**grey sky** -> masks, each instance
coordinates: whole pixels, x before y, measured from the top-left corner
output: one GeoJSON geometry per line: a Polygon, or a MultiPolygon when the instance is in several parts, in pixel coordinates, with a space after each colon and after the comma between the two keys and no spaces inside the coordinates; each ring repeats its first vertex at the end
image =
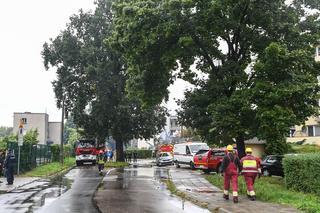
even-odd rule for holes
{"type": "MultiPolygon", "coordinates": [[[[78,12],[81,7],[85,11],[94,8],[93,0],[9,0],[5,1],[0,1],[0,27],[1,31],[0,36],[0,99],[0,126],[13,126],[13,112],[48,112],[50,121],[57,121],[61,120],[61,112],[56,108],[55,99],[51,83],[56,77],[53,68],[49,71],[45,71],[40,53],[44,42],[57,36],[61,30],[63,30],[71,15],[78,12]]],[[[180,81],[170,88],[176,98],[182,98],[185,85],[182,81],[180,81]]],[[[172,98],[168,103],[169,108],[174,109],[177,107],[172,98]]]]}

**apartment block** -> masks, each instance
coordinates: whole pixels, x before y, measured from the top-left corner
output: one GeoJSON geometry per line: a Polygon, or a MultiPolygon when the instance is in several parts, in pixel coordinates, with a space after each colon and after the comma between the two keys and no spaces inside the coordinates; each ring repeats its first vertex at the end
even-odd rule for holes
{"type": "Polygon", "coordinates": [[[17,133],[19,129],[20,121],[22,122],[23,126],[24,132],[37,129],[38,133],[39,133],[38,138],[39,144],[60,144],[61,138],[61,122],[49,122],[49,115],[46,113],[42,113],[20,112],[14,112],[13,125],[13,133],[17,133]]]}

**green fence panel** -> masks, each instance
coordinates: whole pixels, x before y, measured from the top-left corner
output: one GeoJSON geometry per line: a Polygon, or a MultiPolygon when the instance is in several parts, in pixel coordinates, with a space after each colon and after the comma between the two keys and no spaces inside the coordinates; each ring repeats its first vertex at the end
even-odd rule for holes
{"type": "MultiPolygon", "coordinates": [[[[51,162],[51,150],[49,145],[37,144],[30,144],[24,143],[20,148],[20,173],[23,173],[28,171],[40,165],[51,162]]],[[[18,163],[18,146],[17,142],[8,142],[7,147],[12,150],[15,154],[17,161],[15,172],[17,171],[18,163]]]]}

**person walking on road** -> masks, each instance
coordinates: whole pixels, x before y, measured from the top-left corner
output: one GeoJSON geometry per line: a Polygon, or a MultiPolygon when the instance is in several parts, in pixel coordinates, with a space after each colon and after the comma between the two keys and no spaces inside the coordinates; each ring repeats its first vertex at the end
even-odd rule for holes
{"type": "Polygon", "coordinates": [[[9,148],[5,161],[4,166],[6,170],[7,185],[12,185],[14,181],[14,168],[16,163],[16,159],[14,154],[12,150],[10,149],[9,148]]]}
{"type": "Polygon", "coordinates": [[[256,195],[254,189],[254,185],[256,177],[261,174],[261,170],[260,165],[261,162],[259,158],[253,156],[252,153],[252,149],[248,147],[247,149],[246,147],[246,156],[242,158],[240,162],[242,167],[242,171],[241,172],[243,175],[246,183],[247,189],[247,195],[249,199],[253,201],[256,199],[256,195]]]}
{"type": "MultiPolygon", "coordinates": [[[[0,177],[3,176],[5,176],[4,171],[4,166],[5,156],[4,152],[0,152],[0,177]]],[[[1,184],[3,182],[1,181],[0,181],[1,184]]]]}
{"type": "Polygon", "coordinates": [[[230,181],[232,182],[233,200],[234,203],[238,203],[238,176],[241,165],[240,166],[240,161],[238,157],[234,152],[233,147],[232,145],[228,145],[227,148],[227,152],[223,159],[221,167],[221,172],[223,172],[224,178],[224,193],[223,197],[225,200],[229,200],[229,195],[230,181]]]}

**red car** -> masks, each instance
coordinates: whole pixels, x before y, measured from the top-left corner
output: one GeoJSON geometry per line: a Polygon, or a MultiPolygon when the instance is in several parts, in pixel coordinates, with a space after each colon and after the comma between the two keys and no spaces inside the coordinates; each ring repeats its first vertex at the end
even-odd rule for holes
{"type": "Polygon", "coordinates": [[[204,172],[208,173],[214,171],[215,171],[218,173],[224,156],[225,154],[225,149],[212,149],[208,150],[199,150],[194,157],[194,164],[195,168],[202,169],[204,172]]]}

